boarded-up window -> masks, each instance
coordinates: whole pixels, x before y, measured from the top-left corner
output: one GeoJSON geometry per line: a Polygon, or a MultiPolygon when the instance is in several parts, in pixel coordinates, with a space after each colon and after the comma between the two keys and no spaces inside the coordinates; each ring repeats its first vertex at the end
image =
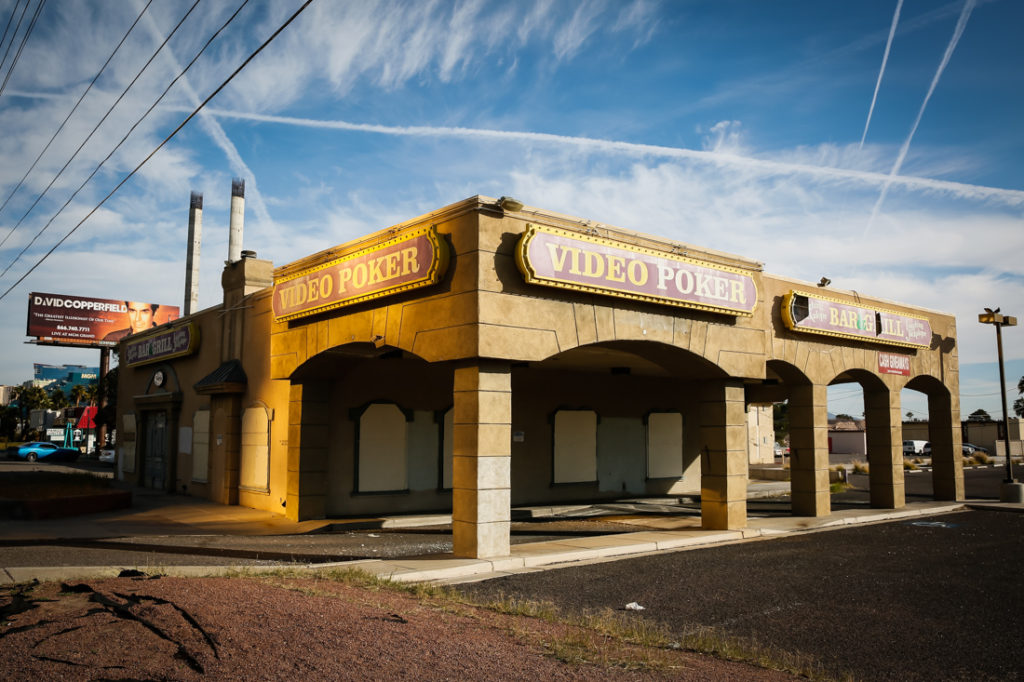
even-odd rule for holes
{"type": "Polygon", "coordinates": [[[558,483],[589,482],[597,480],[597,415],[595,411],[579,410],[562,410],[555,413],[554,428],[554,453],[553,482],[558,483]]]}
{"type": "Polygon", "coordinates": [[[244,488],[265,491],[269,489],[269,422],[267,410],[262,406],[245,409],[242,421],[240,470],[240,487],[244,488]]]}
{"type": "Polygon", "coordinates": [[[210,431],[210,410],[199,410],[194,413],[192,432],[192,480],[198,482],[207,482],[208,478],[210,431]]]}
{"type": "Polygon", "coordinates": [[[119,459],[123,471],[127,473],[133,473],[136,469],[136,443],[137,439],[136,422],[136,418],[134,414],[127,413],[122,416],[122,430],[118,437],[119,459]]]}
{"type": "Polygon", "coordinates": [[[408,488],[407,457],[407,429],[406,416],[396,405],[380,403],[371,405],[360,416],[358,434],[358,492],[402,491],[408,488]]]}
{"type": "Polygon", "coordinates": [[[647,431],[647,478],[658,478],[683,477],[683,421],[681,413],[653,413],[648,416],[647,431]]]}
{"type": "Polygon", "coordinates": [[[449,408],[443,415],[442,424],[442,482],[441,487],[444,489],[452,489],[453,455],[453,408],[449,408]]]}

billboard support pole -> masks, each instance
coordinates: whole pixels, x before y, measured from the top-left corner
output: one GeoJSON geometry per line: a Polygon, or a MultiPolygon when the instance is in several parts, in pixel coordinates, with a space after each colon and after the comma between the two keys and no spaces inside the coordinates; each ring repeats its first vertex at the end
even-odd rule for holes
{"type": "MultiPolygon", "coordinates": [[[[107,346],[100,349],[100,361],[97,396],[97,418],[99,418],[99,413],[106,405],[106,393],[105,388],[106,378],[109,368],[110,350],[107,346]]],[[[97,424],[97,435],[96,450],[100,449],[105,446],[107,428],[105,422],[97,424]]]]}

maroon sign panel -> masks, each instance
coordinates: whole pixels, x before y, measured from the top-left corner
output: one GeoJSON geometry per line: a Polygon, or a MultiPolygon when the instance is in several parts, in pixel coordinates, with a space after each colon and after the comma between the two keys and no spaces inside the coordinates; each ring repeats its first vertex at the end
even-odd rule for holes
{"type": "Polygon", "coordinates": [[[910,376],[910,356],[894,353],[878,352],[878,371],[882,374],[890,374],[906,376],[910,376]]]}
{"type": "Polygon", "coordinates": [[[927,319],[878,308],[858,305],[805,292],[792,291],[784,297],[782,309],[783,320],[788,328],[795,331],[845,337],[903,346],[925,348],[931,344],[932,330],[927,319]]]}
{"type": "Polygon", "coordinates": [[[179,318],[179,307],[137,301],[102,299],[77,296],[34,292],[29,294],[27,334],[45,342],[64,345],[103,347],[115,346],[123,338],[179,318]]]}
{"type": "Polygon", "coordinates": [[[683,306],[736,315],[750,315],[757,305],[757,290],[751,273],[732,268],[608,239],[545,226],[530,225],[520,239],[516,253],[517,263],[528,283],[642,300],[661,304],[683,306]]]}
{"type": "Polygon", "coordinates": [[[437,283],[444,274],[448,263],[447,246],[440,240],[435,226],[410,231],[380,244],[365,248],[336,259],[312,265],[297,272],[275,279],[272,302],[275,320],[284,321],[418,288],[437,283]]]}

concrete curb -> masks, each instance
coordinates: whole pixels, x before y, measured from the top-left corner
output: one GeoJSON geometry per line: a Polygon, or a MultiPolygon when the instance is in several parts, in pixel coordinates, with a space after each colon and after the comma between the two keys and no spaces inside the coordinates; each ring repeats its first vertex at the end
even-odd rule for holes
{"type": "Polygon", "coordinates": [[[771,539],[804,533],[843,529],[851,526],[890,522],[972,509],[1024,511],[1024,505],[972,502],[929,503],[897,510],[856,510],[845,516],[840,512],[821,519],[794,517],[752,519],[755,525],[744,529],[718,531],[695,529],[661,531],[649,530],[613,535],[529,543],[513,546],[511,556],[488,559],[469,559],[450,557],[415,559],[367,559],[335,563],[207,566],[112,566],[13,567],[0,569],[0,584],[15,584],[33,581],[60,581],[117,577],[123,569],[132,569],[153,575],[188,577],[206,577],[270,573],[284,569],[313,572],[326,569],[356,569],[400,583],[430,582],[451,584],[480,580],[527,571],[545,570],[669,551],[679,551],[717,546],[755,539],[771,539]]]}

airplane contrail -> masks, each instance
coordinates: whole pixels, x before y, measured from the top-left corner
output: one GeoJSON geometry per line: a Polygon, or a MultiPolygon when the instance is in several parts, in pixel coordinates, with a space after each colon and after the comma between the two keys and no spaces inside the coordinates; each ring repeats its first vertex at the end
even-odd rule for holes
{"type": "Polygon", "coordinates": [[[859,148],[863,147],[875,106],[878,94],[883,77],[893,41],[903,2],[903,0],[898,0],[891,24],[883,56],[883,58],[866,121],[859,148]]]}
{"type": "Polygon", "coordinates": [[[455,137],[511,140],[576,147],[637,157],[657,157],[692,160],[719,166],[727,166],[757,171],[766,176],[803,175],[829,180],[848,180],[871,186],[898,185],[912,189],[943,193],[962,198],[985,201],[994,201],[1011,206],[1024,206],[1024,191],[918,177],[772,160],[719,151],[690,149],[547,133],[458,127],[414,126],[392,126],[252,113],[218,109],[207,109],[212,116],[274,124],[412,137],[455,137]]]}
{"type": "MultiPolygon", "coordinates": [[[[224,153],[234,171],[246,179],[246,189],[257,219],[270,227],[274,224],[261,193],[258,188],[254,174],[242,158],[236,147],[215,118],[204,109],[198,115],[200,125],[224,153]]],[[[200,104],[200,98],[192,86],[187,76],[181,78],[181,84],[193,106],[200,104]]],[[[169,61],[174,71],[181,71],[182,67],[168,46],[165,58],[169,61]]],[[[151,15],[146,14],[147,27],[154,36],[158,36],[160,31],[151,15]]],[[[136,0],[135,5],[140,3],[136,0]]]]}
{"type": "Polygon", "coordinates": [[[905,159],[914,135],[920,123],[927,105],[950,58],[964,30],[976,0],[966,0],[950,41],[945,51],[911,129],[898,154],[892,169],[873,208],[867,225],[864,231],[864,236],[869,232],[876,218],[892,184],[891,179],[897,176],[905,159]]]}

